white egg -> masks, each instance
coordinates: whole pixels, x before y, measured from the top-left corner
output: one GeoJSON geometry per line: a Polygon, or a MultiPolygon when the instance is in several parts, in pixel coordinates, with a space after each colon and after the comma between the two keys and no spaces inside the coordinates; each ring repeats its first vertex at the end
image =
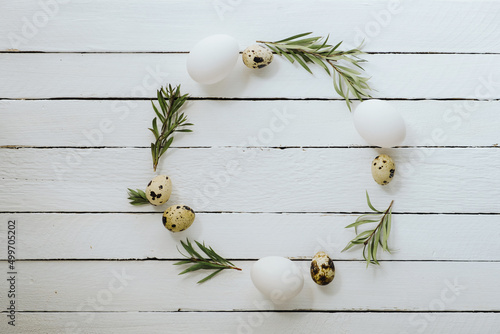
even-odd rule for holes
{"type": "Polygon", "coordinates": [[[274,303],[278,304],[286,301],[294,297],[302,290],[304,283],[303,275],[297,265],[287,258],[276,256],[268,256],[257,261],[253,266],[251,272],[251,278],[254,285],[260,292],[274,303]]]}
{"type": "Polygon", "coordinates": [[[237,61],[239,54],[239,47],[237,42],[233,37],[222,34],[218,34],[207,37],[196,44],[190,52],[187,59],[187,70],[192,79],[202,84],[213,84],[219,82],[229,75],[237,61]]]}
{"type": "Polygon", "coordinates": [[[385,101],[379,100],[368,100],[361,103],[354,112],[353,119],[354,125],[356,129],[369,145],[387,148],[400,145],[404,141],[406,134],[406,128],[404,120],[399,112],[395,108],[385,101]]]}

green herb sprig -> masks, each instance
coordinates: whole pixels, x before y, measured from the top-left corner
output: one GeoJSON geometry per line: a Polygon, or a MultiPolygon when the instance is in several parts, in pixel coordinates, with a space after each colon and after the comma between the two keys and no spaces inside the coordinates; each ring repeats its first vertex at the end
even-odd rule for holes
{"type": "Polygon", "coordinates": [[[368,205],[374,213],[365,214],[358,217],[355,222],[345,227],[350,228],[354,227],[357,235],[354,239],[352,239],[342,251],[343,252],[357,245],[364,245],[363,252],[363,256],[366,261],[367,267],[370,263],[379,265],[380,264],[376,258],[379,244],[384,251],[390,252],[387,242],[391,231],[392,211],[392,206],[394,201],[392,201],[387,209],[383,212],[375,209],[371,203],[368,193],[366,191],[366,197],[368,205]],[[378,221],[378,225],[373,229],[362,232],[359,235],[357,230],[358,226],[370,223],[374,223],[378,221]]]}
{"type": "Polygon", "coordinates": [[[174,88],[169,84],[167,88],[162,88],[157,91],[157,100],[161,110],[161,113],[152,101],[152,105],[157,117],[154,118],[152,122],[152,128],[148,128],[155,135],[155,142],[151,144],[151,150],[153,161],[153,168],[156,172],[160,157],[168,150],[174,139],[173,132],[192,132],[192,130],[185,127],[194,125],[187,122],[187,118],[183,112],[180,112],[180,108],[184,105],[189,96],[188,94],[180,95],[180,84],[174,88]],[[157,122],[158,118],[161,123],[161,127],[159,130],[157,122]]]}
{"type": "Polygon", "coordinates": [[[307,64],[315,64],[323,68],[329,75],[333,77],[334,88],[339,95],[344,98],[350,111],[351,109],[351,102],[349,96],[351,95],[362,101],[364,98],[371,97],[369,93],[371,89],[367,83],[369,78],[362,75],[363,69],[359,63],[366,62],[358,56],[364,54],[361,50],[362,44],[357,48],[345,51],[337,50],[343,41],[334,46],[327,44],[329,37],[312,37],[302,38],[310,35],[311,31],[289,37],[275,42],[257,41],[257,43],[262,43],[277,54],[284,57],[291,63],[297,62],[307,71],[312,74],[311,70],[307,64]],[[339,61],[345,61],[343,65],[339,65],[339,61]],[[350,65],[357,67],[357,69],[344,65],[350,65]]]}
{"type": "Polygon", "coordinates": [[[150,204],[149,200],[147,198],[145,192],[139,189],[134,190],[129,188],[128,189],[128,195],[129,195],[128,199],[130,200],[130,204],[138,206],[141,205],[150,204]]]}
{"type": "Polygon", "coordinates": [[[190,267],[178,274],[181,275],[202,269],[211,270],[216,270],[214,272],[196,283],[202,283],[212,278],[223,270],[226,269],[232,269],[240,271],[243,269],[234,266],[234,264],[219,255],[210,247],[204,246],[206,245],[195,240],[195,242],[198,247],[208,258],[203,257],[200,253],[195,250],[188,238],[186,242],[180,241],[182,246],[189,255],[186,255],[177,248],[180,254],[184,256],[186,259],[173,264],[175,265],[192,264],[190,267]]]}

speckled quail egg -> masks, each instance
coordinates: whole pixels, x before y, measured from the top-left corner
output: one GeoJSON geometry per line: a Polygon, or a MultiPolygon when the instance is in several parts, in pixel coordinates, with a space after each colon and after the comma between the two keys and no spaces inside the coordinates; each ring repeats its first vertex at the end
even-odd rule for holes
{"type": "Polygon", "coordinates": [[[247,67],[255,69],[259,69],[265,67],[271,63],[273,59],[273,55],[271,51],[267,48],[257,44],[254,44],[245,49],[242,54],[242,58],[244,63],[247,67]]]}
{"type": "Polygon", "coordinates": [[[185,230],[191,226],[194,221],[195,217],[195,212],[189,207],[185,205],[173,205],[166,209],[163,215],[163,224],[166,228],[172,232],[180,232],[185,230]]]}
{"type": "Polygon", "coordinates": [[[168,176],[162,175],[158,175],[151,180],[148,185],[145,192],[148,200],[151,204],[156,205],[161,205],[167,202],[170,197],[172,190],[172,185],[171,180],[168,176]]]}
{"type": "Polygon", "coordinates": [[[373,178],[378,184],[383,185],[387,185],[392,179],[394,175],[395,171],[395,165],[393,160],[389,155],[381,154],[374,159],[372,163],[371,169],[373,178]]]}
{"type": "Polygon", "coordinates": [[[331,258],[325,252],[321,252],[316,253],[313,258],[311,262],[310,271],[312,280],[319,285],[326,285],[332,282],[335,276],[335,267],[333,262],[331,258]]]}

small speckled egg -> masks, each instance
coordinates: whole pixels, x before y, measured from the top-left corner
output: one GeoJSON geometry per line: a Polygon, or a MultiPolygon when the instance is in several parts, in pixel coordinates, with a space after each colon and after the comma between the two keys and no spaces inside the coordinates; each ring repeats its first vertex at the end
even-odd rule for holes
{"type": "Polygon", "coordinates": [[[383,185],[387,185],[392,179],[394,175],[395,171],[395,165],[393,159],[387,155],[383,154],[378,156],[373,160],[371,168],[373,178],[378,184],[383,185]]]}
{"type": "Polygon", "coordinates": [[[310,271],[312,280],[319,285],[326,285],[332,282],[335,276],[335,267],[333,262],[331,258],[325,252],[321,252],[316,253],[311,262],[310,271]]]}
{"type": "Polygon", "coordinates": [[[185,230],[191,226],[194,221],[195,217],[195,212],[189,207],[185,205],[173,205],[166,209],[163,215],[163,224],[166,228],[172,232],[180,232],[185,230]]]}
{"type": "Polygon", "coordinates": [[[161,205],[167,202],[170,197],[172,190],[172,185],[171,180],[168,176],[162,175],[158,175],[150,181],[146,189],[145,193],[148,200],[151,204],[156,205],[161,205]]]}
{"type": "Polygon", "coordinates": [[[267,48],[257,44],[254,44],[245,49],[242,54],[242,58],[245,65],[250,68],[256,69],[260,69],[267,66],[271,63],[273,59],[273,55],[271,51],[267,48]]]}

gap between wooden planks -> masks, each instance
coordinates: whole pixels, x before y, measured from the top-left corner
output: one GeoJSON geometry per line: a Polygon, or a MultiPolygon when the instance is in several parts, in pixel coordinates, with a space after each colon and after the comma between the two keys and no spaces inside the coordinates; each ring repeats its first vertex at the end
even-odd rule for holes
{"type": "MultiPolygon", "coordinates": [[[[185,111],[190,121],[195,124],[193,133],[176,135],[173,147],[253,146],[268,147],[347,147],[366,146],[366,142],[358,135],[352,123],[352,117],[343,101],[294,100],[272,101],[225,100],[221,101],[196,100],[186,103],[185,111]]],[[[0,146],[65,147],[147,147],[154,138],[147,128],[151,126],[151,120],[155,116],[150,101],[117,100],[0,100],[3,128],[0,134],[0,146]]],[[[407,135],[403,145],[437,147],[465,146],[470,147],[491,146],[499,143],[498,129],[495,122],[486,121],[498,118],[500,101],[427,101],[387,101],[401,112],[407,124],[407,135]],[[478,136],[478,127],[482,132],[478,136]]]]}

